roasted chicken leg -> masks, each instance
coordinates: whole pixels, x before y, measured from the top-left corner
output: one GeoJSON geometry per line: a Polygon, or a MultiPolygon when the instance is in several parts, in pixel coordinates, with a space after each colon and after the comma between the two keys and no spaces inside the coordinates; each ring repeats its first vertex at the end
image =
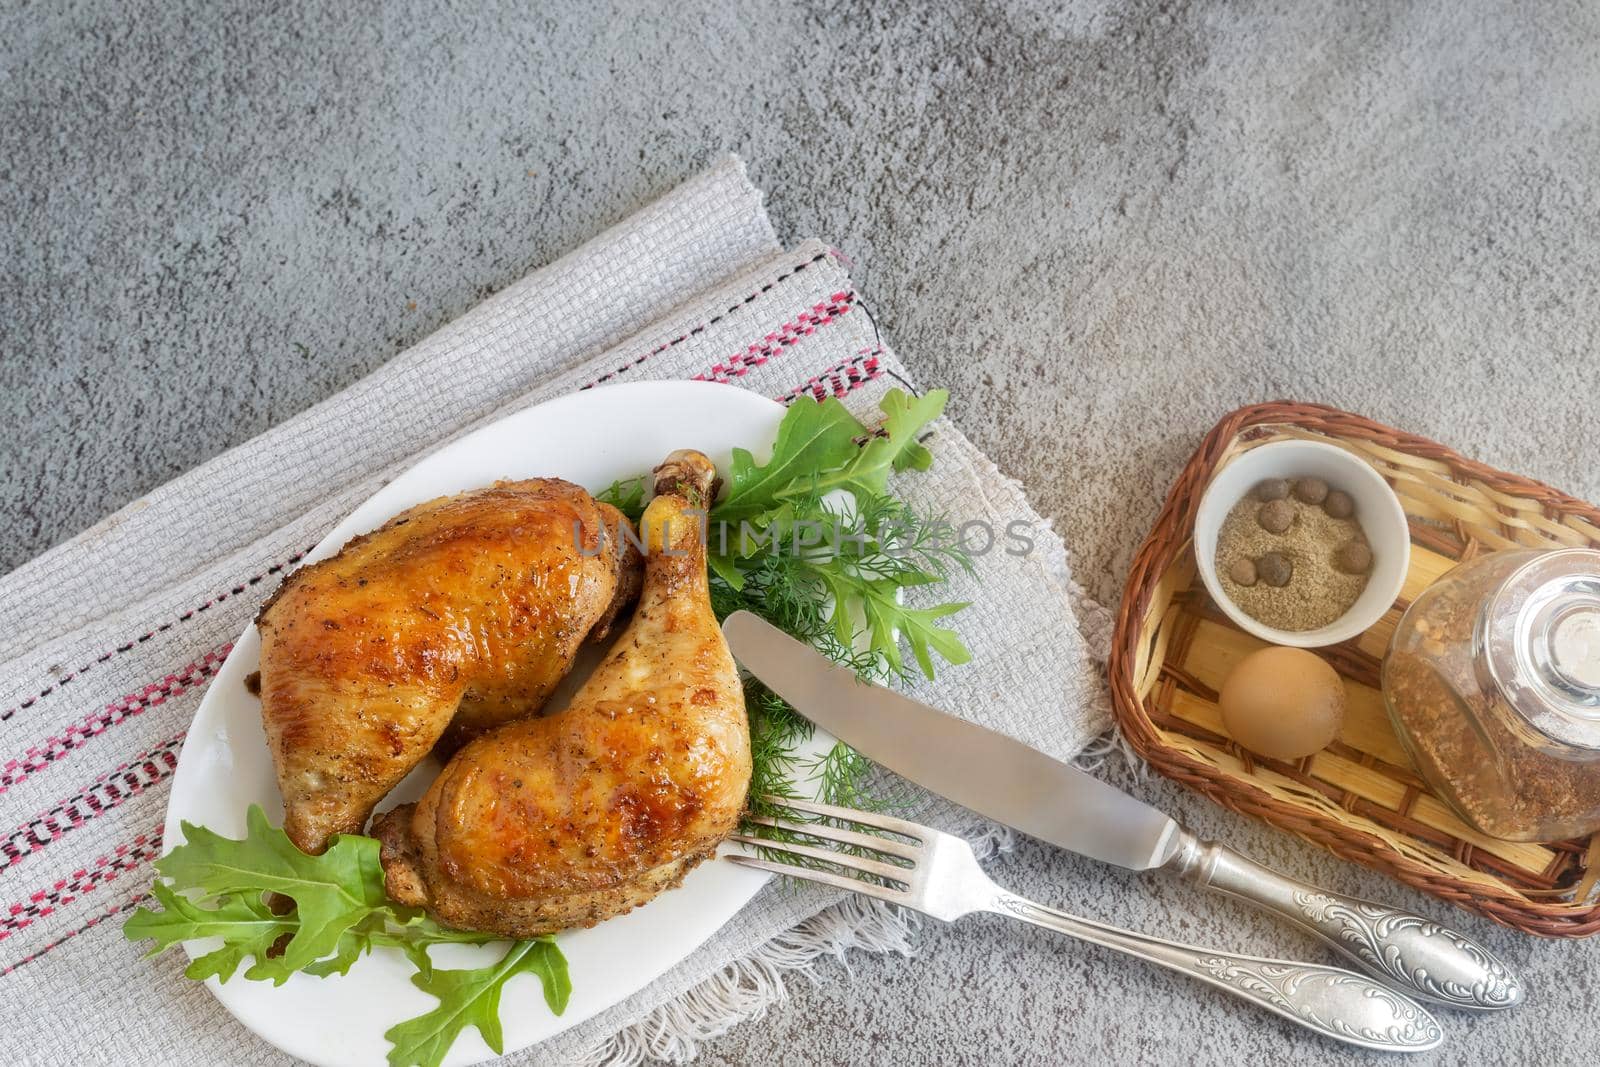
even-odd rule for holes
{"type": "Polygon", "coordinates": [[[701,520],[712,493],[714,466],[699,452],[674,452],[655,472],[655,495],[640,524],[648,540],[644,586],[634,618],[566,710],[498,728],[461,749],[418,803],[395,809],[375,822],[390,896],[402,903],[423,906],[446,925],[524,938],[575,926],[588,926],[636,907],[676,884],[734,830],[744,804],[751,770],[748,728],[739,676],[710,606],[701,520]]]}
{"type": "Polygon", "coordinates": [[[450,750],[487,729],[538,710],[567,671],[586,636],[602,634],[637,591],[642,566],[632,542],[618,533],[622,515],[575,485],[552,478],[503,483],[414,506],[374,532],[354,539],[335,556],[293,573],[260,613],[262,717],[285,805],[285,830],[299,848],[319,854],[334,833],[359,833],[376,804],[443,739],[441,749],[450,750]]]}

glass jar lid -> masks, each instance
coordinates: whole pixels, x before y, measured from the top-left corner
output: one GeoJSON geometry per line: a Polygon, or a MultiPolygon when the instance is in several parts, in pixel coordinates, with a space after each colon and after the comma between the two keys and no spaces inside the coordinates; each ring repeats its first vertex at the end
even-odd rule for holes
{"type": "Polygon", "coordinates": [[[1485,606],[1482,627],[1484,661],[1491,676],[1510,706],[1532,727],[1557,743],[1600,751],[1600,550],[1566,549],[1541,553],[1505,578],[1485,606]]]}

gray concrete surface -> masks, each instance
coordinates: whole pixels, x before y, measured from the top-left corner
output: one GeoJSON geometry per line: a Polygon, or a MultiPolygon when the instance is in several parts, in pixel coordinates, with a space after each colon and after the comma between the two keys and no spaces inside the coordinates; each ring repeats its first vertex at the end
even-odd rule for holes
{"type": "MultiPolygon", "coordinates": [[[[828,236],[849,251],[873,311],[924,382],[949,385],[961,427],[1028,487],[1077,551],[1079,578],[1112,602],[1134,548],[1197,436],[1230,407],[1280,395],[1335,403],[1441,439],[1483,459],[1600,499],[1593,445],[1600,315],[1599,14],[1593,5],[1156,3],[926,5],[896,0],[856,10],[685,2],[655,8],[394,3],[358,13],[357,6],[75,2],[10,4],[0,16],[0,425],[0,568],[13,566],[167,478],[334,392],[468,307],[731,149],[744,154],[783,234],[828,236]]],[[[706,1046],[708,1063],[1132,1061],[1178,1063],[1357,1059],[1176,978],[1036,932],[974,921],[926,932],[917,958],[827,964],[782,1007],[706,1046]]],[[[1535,1000],[1511,1017],[1447,1017],[1451,1040],[1432,1063],[1590,1061],[1600,945],[1539,942],[1460,919],[1530,973],[1535,1000]]],[[[1103,918],[1264,954],[1310,952],[1309,944],[1239,908],[1029,847],[998,866],[1018,888],[1103,918]]],[[[1445,915],[1442,908],[1160,782],[1136,783],[1118,766],[1108,772],[1213,833],[1297,875],[1445,915]]]]}

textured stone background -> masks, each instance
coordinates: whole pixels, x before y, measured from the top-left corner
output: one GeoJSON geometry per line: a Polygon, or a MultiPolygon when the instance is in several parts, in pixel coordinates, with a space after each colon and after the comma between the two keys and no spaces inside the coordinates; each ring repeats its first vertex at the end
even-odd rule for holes
{"type": "MultiPolygon", "coordinates": [[[[1054,518],[1078,554],[1078,577],[1110,603],[1164,492],[1204,428],[1239,403],[1284,396],[1334,403],[1443,440],[1482,459],[1600,499],[1593,444],[1599,313],[1600,10],[1588,3],[1326,5],[1123,3],[929,5],[893,0],[856,12],[692,2],[531,12],[526,4],[393,3],[357,13],[357,4],[9,4],[0,15],[0,420],[0,569],[12,567],[191,465],[308,406],[730,149],[744,154],[784,236],[822,235],[847,250],[875,315],[924,382],[952,388],[954,417],[1054,518]]],[[[1344,1052],[1180,979],[1035,931],[975,920],[925,933],[918,958],[827,964],[780,1009],[707,1045],[706,1063],[1063,1061],[1088,1057],[1170,1063],[1346,1059],[1344,1052]]],[[[999,867],[1015,887],[1101,918],[1262,954],[1315,953],[1308,942],[1236,906],[1028,846],[999,867]]],[[[1591,1059],[1600,947],[1536,942],[1452,915],[1530,973],[1536,1000],[1512,1017],[1453,1017],[1438,1063],[1591,1059]]],[[[1444,915],[1446,909],[1119,765],[1107,773],[1293,874],[1444,915]]]]}

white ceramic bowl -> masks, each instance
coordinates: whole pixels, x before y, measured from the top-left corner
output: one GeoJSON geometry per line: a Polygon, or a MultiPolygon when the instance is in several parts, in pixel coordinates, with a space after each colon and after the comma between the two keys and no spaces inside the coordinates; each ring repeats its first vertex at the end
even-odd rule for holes
{"type": "Polygon", "coordinates": [[[1195,519],[1194,546],[1197,567],[1204,585],[1221,610],[1244,631],[1273,644],[1306,648],[1327,646],[1350,639],[1378,622],[1399,596],[1409,565],[1410,539],[1406,517],[1396,495],[1376,469],[1348,451],[1334,445],[1309,441],[1292,440],[1268,443],[1246,451],[1223,467],[1213,478],[1203,496],[1195,519]],[[1316,477],[1353,496],[1357,518],[1373,551],[1374,565],[1368,584],[1349,611],[1326,627],[1305,631],[1284,631],[1262,624],[1243,612],[1224,592],[1215,569],[1218,530],[1232,507],[1261,481],[1272,478],[1316,477]]]}

